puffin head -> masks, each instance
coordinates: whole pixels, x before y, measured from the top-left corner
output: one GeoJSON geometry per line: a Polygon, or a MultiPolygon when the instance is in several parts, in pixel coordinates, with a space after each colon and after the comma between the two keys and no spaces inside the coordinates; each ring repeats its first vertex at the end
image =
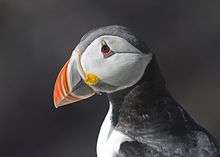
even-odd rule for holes
{"type": "Polygon", "coordinates": [[[61,70],[56,80],[54,91],[54,103],[56,107],[62,106],[68,104],[87,98],[97,93],[103,92],[110,93],[130,87],[137,83],[142,77],[147,66],[150,62],[152,58],[152,54],[149,48],[131,32],[127,28],[122,26],[113,25],[96,29],[89,32],[83,36],[80,42],[73,51],[70,59],[66,63],[61,70]]]}

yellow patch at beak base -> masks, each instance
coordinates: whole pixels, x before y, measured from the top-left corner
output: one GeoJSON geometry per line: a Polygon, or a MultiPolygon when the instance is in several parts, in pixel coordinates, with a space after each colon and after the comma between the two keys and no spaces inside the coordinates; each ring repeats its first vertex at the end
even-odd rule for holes
{"type": "Polygon", "coordinates": [[[86,80],[84,80],[87,85],[93,86],[97,84],[100,80],[99,77],[94,74],[90,73],[88,73],[87,75],[86,73],[85,79],[86,80]]]}

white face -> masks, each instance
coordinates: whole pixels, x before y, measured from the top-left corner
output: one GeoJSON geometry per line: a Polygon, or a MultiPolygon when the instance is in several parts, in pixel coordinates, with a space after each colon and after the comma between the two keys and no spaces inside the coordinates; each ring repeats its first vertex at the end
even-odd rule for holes
{"type": "Polygon", "coordinates": [[[141,78],[144,72],[146,67],[152,58],[152,54],[144,54],[139,50],[133,46],[126,40],[116,36],[106,35],[98,38],[93,41],[82,54],[80,61],[82,66],[82,70],[86,73],[91,73],[97,75],[100,79],[101,83],[99,85],[91,86],[95,91],[105,92],[109,93],[132,86],[141,78]],[[104,54],[102,49],[104,44],[106,46],[110,49],[111,53],[104,54]]]}

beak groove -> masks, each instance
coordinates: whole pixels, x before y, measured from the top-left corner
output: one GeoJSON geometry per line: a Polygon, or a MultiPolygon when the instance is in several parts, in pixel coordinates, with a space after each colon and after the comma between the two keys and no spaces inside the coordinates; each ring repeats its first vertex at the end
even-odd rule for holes
{"type": "Polygon", "coordinates": [[[72,92],[69,78],[68,73],[68,67],[69,61],[67,61],[59,73],[55,83],[53,96],[54,100],[54,104],[57,109],[59,107],[65,105],[78,101],[82,99],[81,97],[76,95],[72,92]]]}
{"type": "Polygon", "coordinates": [[[53,99],[55,107],[57,108],[61,106],[76,102],[89,97],[93,96],[96,93],[86,84],[81,82],[83,81],[77,69],[77,65],[76,58],[72,58],[66,62],[60,71],[55,82],[55,84],[53,94],[53,99]]]}
{"type": "Polygon", "coordinates": [[[70,100],[72,101],[74,100],[72,96],[71,98],[71,100],[69,95],[71,91],[70,92],[70,88],[68,82],[67,69],[69,61],[67,61],[59,73],[55,83],[53,96],[54,100],[54,103],[55,107],[63,106],[63,105],[67,104],[70,100]]]}

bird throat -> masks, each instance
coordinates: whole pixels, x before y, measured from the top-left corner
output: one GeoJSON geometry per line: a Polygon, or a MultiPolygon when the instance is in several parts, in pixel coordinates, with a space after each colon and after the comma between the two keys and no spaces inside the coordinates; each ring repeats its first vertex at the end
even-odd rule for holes
{"type": "Polygon", "coordinates": [[[135,121],[128,121],[127,118],[130,117],[130,118],[137,117],[143,117],[140,115],[146,115],[153,112],[152,110],[155,110],[155,104],[163,98],[170,98],[170,95],[165,86],[165,82],[160,72],[158,64],[157,64],[155,56],[154,56],[149,64],[146,69],[142,77],[136,84],[129,88],[114,92],[115,93],[108,94],[109,101],[111,102],[113,111],[112,118],[112,125],[115,126],[120,124],[124,122],[125,123],[134,122],[135,124],[135,121]]]}

